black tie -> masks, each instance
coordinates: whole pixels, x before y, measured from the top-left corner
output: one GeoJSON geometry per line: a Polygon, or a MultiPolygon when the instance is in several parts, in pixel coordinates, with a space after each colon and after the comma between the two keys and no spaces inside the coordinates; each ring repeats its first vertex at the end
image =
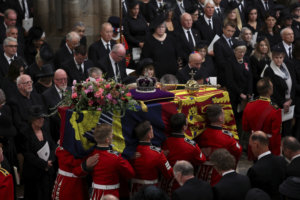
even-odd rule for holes
{"type": "Polygon", "coordinates": [[[188,42],[191,47],[194,48],[194,45],[191,33],[189,32],[191,31],[187,31],[188,35],[188,42]]]}
{"type": "Polygon", "coordinates": [[[110,46],[108,42],[106,45],[106,49],[109,54],[110,52],[110,46]]]}
{"type": "Polygon", "coordinates": [[[159,8],[162,8],[163,7],[162,3],[159,3],[159,8]]]}
{"type": "Polygon", "coordinates": [[[265,1],[265,8],[267,12],[269,10],[268,1],[265,1]]]}
{"type": "Polygon", "coordinates": [[[220,18],[222,14],[221,13],[220,8],[217,8],[217,13],[220,18]]]}
{"type": "Polygon", "coordinates": [[[211,22],[211,19],[209,19],[209,27],[213,30],[211,22]]]}
{"type": "Polygon", "coordinates": [[[291,50],[292,52],[292,47],[290,47],[288,48],[289,52],[289,56],[288,54],[289,59],[292,59],[292,54],[291,50]]]}
{"type": "Polygon", "coordinates": [[[229,40],[228,39],[231,49],[233,45],[232,40],[231,38],[229,40]]]}
{"type": "Polygon", "coordinates": [[[63,99],[65,96],[65,91],[64,90],[60,90],[61,95],[61,99],[63,99]]]}
{"type": "Polygon", "coordinates": [[[84,73],[82,68],[80,64],[77,65],[78,67],[79,72],[84,73]]]}

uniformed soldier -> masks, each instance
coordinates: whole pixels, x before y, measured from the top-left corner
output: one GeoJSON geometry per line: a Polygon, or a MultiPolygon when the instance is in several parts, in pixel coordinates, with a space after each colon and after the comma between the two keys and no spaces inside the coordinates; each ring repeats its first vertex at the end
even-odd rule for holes
{"type": "Polygon", "coordinates": [[[2,162],[4,158],[3,155],[3,151],[1,146],[0,148],[0,195],[1,199],[10,200],[14,200],[14,189],[13,178],[11,174],[8,171],[1,167],[1,162],[2,162]]]}
{"type": "MultiPolygon", "coordinates": [[[[185,137],[184,133],[188,126],[185,114],[181,113],[178,113],[173,115],[170,119],[170,124],[172,131],[171,135],[167,139],[163,144],[162,147],[167,156],[166,156],[172,167],[175,165],[176,161],[181,160],[185,160],[191,163],[195,168],[206,161],[205,155],[201,151],[199,147],[196,142],[185,137]]],[[[168,181],[168,186],[167,192],[170,193],[175,190],[180,186],[174,178],[168,181]]]]}
{"type": "Polygon", "coordinates": [[[151,145],[151,140],[154,136],[153,132],[152,127],[149,121],[144,121],[137,125],[134,131],[136,135],[139,140],[139,144],[136,149],[136,154],[137,154],[136,158],[131,160],[132,165],[135,171],[135,176],[132,180],[132,191],[131,195],[133,195],[141,186],[146,185],[157,185],[159,181],[158,179],[160,173],[166,178],[171,178],[173,175],[173,171],[170,165],[161,149],[157,147],[151,145]]]}
{"type": "MultiPolygon", "coordinates": [[[[281,116],[281,110],[277,106],[272,103],[270,98],[273,92],[273,85],[269,78],[262,78],[257,83],[257,90],[259,94],[259,98],[253,101],[248,103],[244,110],[242,123],[243,125],[243,130],[249,132],[250,135],[252,131],[256,131],[260,130],[266,133],[269,139],[269,148],[273,155],[280,155],[281,135],[281,125],[282,121],[281,116]]],[[[248,159],[251,160],[253,159],[253,155],[251,150],[248,145],[248,159]]]]}
{"type": "Polygon", "coordinates": [[[133,177],[135,173],[132,167],[127,160],[123,159],[119,153],[110,149],[110,146],[112,142],[112,126],[104,123],[100,125],[97,125],[94,131],[94,138],[97,143],[95,150],[90,154],[92,155],[99,154],[99,161],[93,170],[92,175],[93,181],[92,186],[93,190],[91,199],[96,200],[100,200],[103,196],[107,194],[111,194],[119,198],[119,189],[120,185],[119,180],[120,176],[129,179],[133,177]]]}
{"type": "Polygon", "coordinates": [[[198,172],[198,178],[200,178],[209,181],[211,185],[215,185],[219,181],[221,177],[218,173],[213,167],[209,161],[209,157],[215,149],[223,148],[228,150],[235,158],[237,163],[242,153],[242,148],[240,144],[233,137],[232,133],[226,130],[223,130],[222,127],[224,123],[224,114],[223,110],[221,106],[217,104],[212,104],[207,107],[206,114],[207,119],[210,123],[204,132],[195,139],[195,140],[205,155],[208,161],[203,164],[200,168],[198,172]]]}

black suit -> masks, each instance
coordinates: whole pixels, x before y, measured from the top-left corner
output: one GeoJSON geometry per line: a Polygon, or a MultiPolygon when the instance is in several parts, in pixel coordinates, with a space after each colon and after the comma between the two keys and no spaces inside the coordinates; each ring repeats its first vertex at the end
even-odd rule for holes
{"type": "Polygon", "coordinates": [[[260,18],[261,22],[264,22],[265,17],[267,13],[269,13],[274,10],[275,6],[273,0],[268,0],[268,4],[269,10],[266,10],[264,5],[262,4],[261,0],[255,0],[254,3],[255,7],[256,6],[258,10],[258,17],[260,18]]]}
{"type": "MultiPolygon", "coordinates": [[[[180,18],[181,14],[182,14],[180,9],[178,5],[176,0],[173,0],[171,1],[175,8],[174,11],[174,18],[180,25],[180,18]]],[[[182,0],[183,2],[183,6],[185,11],[189,9],[192,5],[190,1],[188,0],[182,0]]]]}
{"type": "Polygon", "coordinates": [[[251,187],[250,181],[248,177],[244,175],[239,174],[235,172],[231,172],[223,176],[219,182],[213,187],[214,197],[215,200],[231,200],[235,199],[237,200],[241,200],[245,199],[245,197],[248,191],[251,187]]]}
{"type": "Polygon", "coordinates": [[[213,193],[211,187],[208,183],[201,180],[199,180],[195,178],[191,178],[184,183],[185,184],[173,192],[172,196],[172,200],[212,200],[213,198],[213,193]]]}
{"type": "MultiPolygon", "coordinates": [[[[230,61],[235,59],[235,56],[233,50],[229,45],[227,42],[227,40],[222,36],[221,35],[220,39],[215,42],[214,47],[214,53],[217,71],[217,80],[220,85],[225,86],[226,82],[225,73],[225,67],[229,65],[230,61]]],[[[234,39],[232,39],[232,42],[234,43],[237,41],[234,39]]]]}
{"type": "MultiPolygon", "coordinates": [[[[8,3],[8,8],[14,9],[17,13],[17,21],[19,25],[22,25],[22,21],[25,17],[25,9],[22,9],[21,4],[20,6],[19,0],[9,0],[8,3]]],[[[26,0],[28,8],[29,16],[29,17],[33,17],[33,0],[26,0]]]]}
{"type": "Polygon", "coordinates": [[[300,177],[300,157],[296,157],[298,158],[294,158],[291,162],[287,167],[287,177],[292,176],[300,177]]]}
{"type": "Polygon", "coordinates": [[[220,9],[220,13],[219,14],[216,8],[215,9],[213,17],[215,18],[219,18],[217,19],[222,22],[224,21],[225,12],[225,9],[224,8],[220,6],[219,11],[220,9]]]}
{"type": "Polygon", "coordinates": [[[4,57],[4,53],[0,53],[0,77],[3,81],[3,78],[7,75],[9,67],[9,64],[5,56],[4,57]]]}
{"type": "MultiPolygon", "coordinates": [[[[106,57],[99,61],[97,65],[97,66],[101,66],[100,67],[103,72],[104,75],[105,73],[105,78],[107,79],[111,78],[115,79],[115,75],[113,69],[111,61],[109,57],[110,56],[106,56],[106,57]]],[[[117,63],[119,68],[120,76],[122,82],[126,76],[127,78],[126,69],[125,59],[124,58],[121,62],[117,63]]]]}
{"type": "MultiPolygon", "coordinates": [[[[49,114],[55,111],[55,106],[62,100],[54,85],[53,84],[50,88],[43,92],[42,97],[44,104],[48,114],[49,114]]],[[[54,141],[57,141],[59,138],[60,122],[60,118],[58,114],[57,114],[50,117],[50,129],[51,135],[54,141]]]]}
{"type": "MultiPolygon", "coordinates": [[[[108,55],[110,51],[107,50],[107,47],[105,47],[101,39],[97,41],[90,45],[88,52],[88,58],[96,65],[98,60],[102,58],[103,58],[108,55]]],[[[110,49],[112,49],[112,47],[117,43],[113,40],[111,40],[110,43],[110,49]]]]}
{"type": "Polygon", "coordinates": [[[204,40],[208,41],[209,43],[212,41],[216,34],[220,36],[222,35],[222,25],[221,21],[217,18],[216,17],[212,17],[213,30],[208,24],[207,24],[204,18],[205,17],[200,17],[200,18],[195,24],[195,28],[199,31],[201,39],[204,40]]]}
{"type": "MultiPolygon", "coordinates": [[[[293,60],[291,59],[290,59],[288,55],[289,55],[289,52],[287,52],[284,46],[283,41],[277,44],[280,48],[281,49],[285,52],[284,62],[287,63],[291,62],[293,60]]],[[[294,47],[292,44],[291,52],[292,54],[293,47],[294,47]]]]}
{"type": "Polygon", "coordinates": [[[187,64],[185,67],[179,70],[178,71],[176,75],[177,79],[178,79],[179,83],[183,84],[187,83],[187,81],[191,79],[191,75],[190,74],[193,69],[194,73],[196,73],[194,77],[195,80],[199,80],[203,78],[205,78],[201,76],[200,70],[198,70],[195,68],[190,68],[189,64],[188,66],[187,64]]]}
{"type": "Polygon", "coordinates": [[[70,59],[63,64],[63,68],[66,72],[68,76],[68,86],[72,86],[73,80],[75,80],[78,82],[80,82],[86,80],[87,77],[88,79],[88,69],[94,66],[92,62],[93,61],[87,60],[83,62],[84,67],[84,71],[83,73],[81,69],[79,70],[76,64],[74,59],[70,59]]]}
{"type": "Polygon", "coordinates": [[[57,69],[62,68],[62,64],[68,60],[72,59],[73,57],[73,51],[71,54],[70,52],[66,45],[66,44],[58,50],[55,54],[53,62],[55,69],[57,69]]]}
{"type": "Polygon", "coordinates": [[[249,177],[251,184],[252,187],[255,187],[263,190],[270,195],[271,199],[280,199],[279,189],[279,185],[284,181],[286,173],[286,163],[283,157],[277,156],[270,154],[268,154],[260,159],[248,170],[247,175],[249,177]]]}
{"type": "MultiPolygon", "coordinates": [[[[18,30],[18,39],[17,37],[18,45],[20,45],[23,49],[24,45],[24,32],[22,27],[16,25],[16,26],[18,30]]],[[[0,20],[0,44],[3,44],[3,42],[6,37],[6,27],[4,26],[4,22],[0,20]]]]}
{"type": "Polygon", "coordinates": [[[199,44],[201,39],[198,31],[194,29],[191,29],[191,34],[193,35],[195,43],[194,46],[190,45],[186,36],[185,32],[182,27],[179,27],[175,34],[176,34],[176,38],[178,45],[178,53],[181,58],[183,61],[183,65],[187,64],[188,62],[188,58],[190,54],[191,53],[192,53],[199,44]]]}

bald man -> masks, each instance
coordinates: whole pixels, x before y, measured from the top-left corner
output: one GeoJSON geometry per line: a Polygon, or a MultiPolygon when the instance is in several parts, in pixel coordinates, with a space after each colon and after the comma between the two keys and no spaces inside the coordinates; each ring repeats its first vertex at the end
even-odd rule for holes
{"type": "Polygon", "coordinates": [[[112,49],[110,53],[102,59],[98,61],[96,66],[99,66],[105,75],[104,79],[113,79],[118,82],[122,82],[127,75],[126,72],[126,65],[125,60],[126,50],[123,44],[115,44],[112,49]]]}
{"type": "Polygon", "coordinates": [[[282,29],[280,33],[282,41],[278,44],[285,53],[284,62],[287,63],[288,61],[292,61],[293,55],[292,57],[293,49],[294,36],[294,32],[291,28],[287,27],[287,28],[282,29]]]}
{"type": "Polygon", "coordinates": [[[194,78],[194,79],[198,81],[199,84],[203,84],[203,80],[204,78],[200,72],[201,65],[203,61],[203,57],[198,53],[191,53],[189,56],[188,63],[185,67],[179,70],[176,75],[177,78],[180,83],[185,84],[190,78],[191,80],[191,72],[195,73],[194,78]]]}
{"type": "Polygon", "coordinates": [[[252,167],[248,170],[247,175],[249,177],[252,187],[258,188],[263,190],[270,195],[271,199],[278,200],[280,199],[280,195],[278,191],[279,186],[285,178],[286,174],[286,163],[283,157],[273,155],[269,150],[269,141],[268,137],[264,132],[260,131],[256,131],[250,136],[249,143],[252,151],[257,160],[252,167]]]}
{"type": "Polygon", "coordinates": [[[92,62],[93,60],[94,65],[96,65],[98,60],[108,55],[110,52],[112,48],[116,43],[113,39],[112,41],[113,32],[113,28],[111,24],[107,22],[106,22],[102,24],[100,32],[100,39],[92,44],[90,46],[88,50],[88,57],[92,62]]]}
{"type": "MultiPolygon", "coordinates": [[[[67,74],[63,69],[59,69],[55,71],[53,81],[54,79],[54,84],[42,94],[42,96],[46,110],[47,110],[48,114],[52,113],[56,109],[52,109],[63,99],[65,93],[69,88],[67,87],[68,79],[67,74]]],[[[57,141],[59,138],[60,119],[58,115],[58,114],[55,115],[50,117],[50,129],[53,140],[57,141]]]]}

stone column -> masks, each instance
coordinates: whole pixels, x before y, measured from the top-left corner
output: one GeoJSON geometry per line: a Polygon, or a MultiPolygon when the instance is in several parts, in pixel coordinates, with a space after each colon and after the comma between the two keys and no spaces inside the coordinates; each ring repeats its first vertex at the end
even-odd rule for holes
{"type": "Polygon", "coordinates": [[[119,12],[120,6],[120,0],[112,0],[112,14],[110,15],[115,16],[120,16],[120,10],[119,12]]]}
{"type": "Polygon", "coordinates": [[[34,9],[35,18],[34,19],[35,22],[34,23],[39,25],[44,28],[45,31],[48,32],[52,29],[51,28],[49,25],[50,22],[49,17],[50,9],[49,0],[35,0],[34,9]]]}

